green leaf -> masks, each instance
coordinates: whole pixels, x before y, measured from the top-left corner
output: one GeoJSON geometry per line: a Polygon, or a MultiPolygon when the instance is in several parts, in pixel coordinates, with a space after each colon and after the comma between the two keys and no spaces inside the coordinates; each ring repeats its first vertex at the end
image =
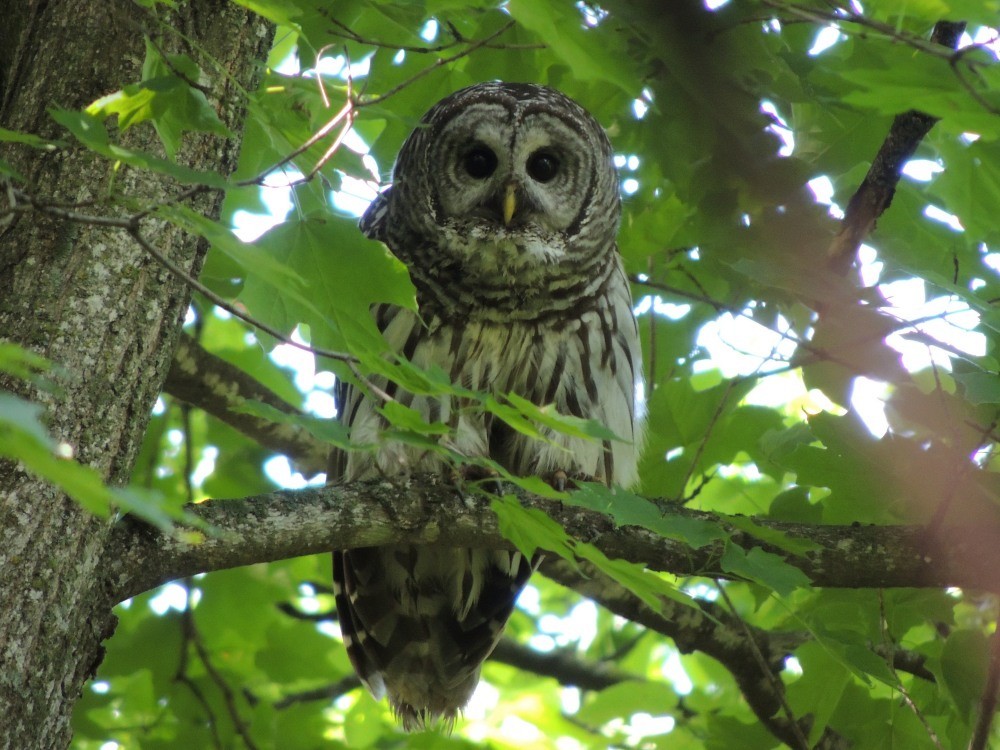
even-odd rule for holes
{"type": "Polygon", "coordinates": [[[191,87],[188,82],[176,76],[163,76],[127,86],[119,91],[100,98],[87,107],[86,112],[97,117],[106,118],[117,114],[119,128],[123,131],[145,121],[151,121],[160,137],[168,156],[173,159],[180,147],[183,133],[187,131],[204,131],[227,136],[231,134],[215,113],[202,92],[191,87]]]}
{"type": "Polygon", "coordinates": [[[26,178],[19,172],[8,162],[0,158],[0,174],[11,178],[16,182],[22,183],[27,182],[26,178]]]}
{"type": "Polygon", "coordinates": [[[426,422],[423,417],[417,410],[394,401],[389,401],[378,408],[379,412],[388,419],[391,424],[399,428],[425,435],[446,435],[452,433],[448,425],[439,422],[431,423],[426,422]]]}
{"type": "Polygon", "coordinates": [[[574,542],[561,526],[541,510],[523,507],[514,495],[506,495],[491,500],[491,507],[497,516],[501,534],[515,545],[524,556],[530,559],[540,550],[554,553],[575,565],[574,542]]]}
{"type": "Polygon", "coordinates": [[[187,231],[201,236],[212,243],[212,247],[224,253],[239,264],[247,274],[254,274],[267,279],[269,284],[282,294],[297,299],[304,305],[310,305],[307,296],[307,283],[294,269],[260,246],[242,241],[228,228],[185,206],[172,205],[159,208],[157,214],[187,231]]]}
{"type": "Polygon", "coordinates": [[[966,720],[970,720],[975,714],[986,680],[987,667],[989,661],[987,637],[980,630],[960,629],[952,632],[945,641],[940,660],[940,670],[944,685],[961,714],[966,720]]]}
{"type": "Polygon", "coordinates": [[[576,553],[579,558],[588,561],[604,574],[630,591],[654,611],[661,612],[663,608],[661,599],[665,598],[697,611],[699,615],[708,617],[695,600],[679,589],[653,572],[646,570],[643,564],[609,558],[595,546],[578,541],[576,543],[576,553]]]}
{"type": "Polygon", "coordinates": [[[344,449],[350,449],[356,447],[350,441],[348,428],[339,420],[283,411],[263,402],[248,400],[232,410],[268,420],[277,424],[294,425],[302,428],[309,432],[312,436],[328,444],[344,449]]]}
{"type": "Polygon", "coordinates": [[[590,726],[602,726],[622,716],[629,716],[637,712],[645,712],[651,715],[661,715],[673,710],[676,705],[676,697],[668,691],[664,691],[663,686],[653,682],[627,681],[604,689],[588,699],[574,718],[590,726]]]}
{"type": "Polygon", "coordinates": [[[386,347],[368,311],[373,303],[386,302],[411,310],[416,310],[415,292],[405,267],[380,244],[364,238],[355,226],[323,212],[289,221],[272,229],[254,243],[255,247],[305,280],[306,285],[300,294],[288,299],[274,293],[274,282],[265,269],[250,267],[241,297],[254,314],[289,332],[297,322],[308,324],[315,345],[340,351],[380,355],[386,347]]]}
{"type": "Polygon", "coordinates": [[[26,470],[57,487],[87,511],[101,517],[107,517],[116,507],[131,513],[164,530],[172,529],[174,520],[183,520],[201,528],[206,526],[179,508],[167,505],[159,494],[137,488],[109,488],[96,471],[73,460],[55,455],[58,448],[41,421],[42,407],[5,392],[0,392],[0,455],[20,462],[26,470]]]}
{"type": "Polygon", "coordinates": [[[765,551],[756,546],[748,551],[732,542],[727,541],[721,562],[722,570],[748,580],[759,583],[773,590],[781,596],[788,596],[797,588],[809,586],[811,582],[805,573],[791,565],[779,556],[765,551]]]}
{"type": "MultiPolygon", "coordinates": [[[[963,132],[974,132],[992,139],[1000,135],[1000,124],[995,115],[970,95],[952,69],[947,58],[918,53],[907,45],[880,49],[881,59],[872,58],[869,67],[857,67],[840,73],[847,81],[858,85],[845,93],[843,100],[849,104],[870,108],[880,113],[895,114],[915,109],[942,119],[939,126],[957,135],[963,132]]],[[[995,106],[996,90],[979,94],[995,106]]]]}
{"type": "Polygon", "coordinates": [[[655,574],[647,571],[643,565],[609,558],[593,545],[571,538],[560,525],[540,510],[521,506],[514,495],[493,499],[491,506],[497,514],[501,532],[508,539],[528,558],[540,550],[551,552],[575,565],[577,559],[586,560],[603,573],[629,590],[656,611],[661,611],[663,597],[685,605],[704,613],[694,600],[655,574]]]}
{"type": "Polygon", "coordinates": [[[288,26],[293,24],[295,18],[302,15],[302,11],[298,4],[290,0],[234,0],[236,4],[246,8],[275,23],[288,26]]]}
{"type": "Polygon", "coordinates": [[[46,139],[33,134],[16,131],[0,127],[0,142],[22,143],[41,150],[50,151],[66,145],[64,142],[46,139]]]}
{"type": "Polygon", "coordinates": [[[43,409],[40,405],[25,400],[6,392],[0,391],[0,428],[5,427],[11,430],[16,430],[33,443],[50,451],[55,449],[55,445],[41,421],[43,409]]]}
{"type": "Polygon", "coordinates": [[[637,526],[654,531],[669,539],[674,539],[697,549],[717,540],[728,538],[728,532],[717,522],[692,515],[681,515],[681,509],[667,511],[669,516],[649,500],[620,488],[608,488],[599,482],[580,483],[579,489],[570,494],[566,503],[603,513],[613,518],[617,526],[637,526]]]}
{"type": "Polygon", "coordinates": [[[638,94],[636,79],[629,68],[629,58],[616,55],[614,49],[608,46],[608,41],[585,30],[582,18],[577,8],[572,5],[534,2],[530,0],[509,0],[506,6],[512,17],[546,41],[579,79],[588,80],[607,81],[634,95],[638,94]]]}
{"type": "Polygon", "coordinates": [[[159,157],[112,143],[101,119],[84,112],[79,112],[52,107],[49,111],[51,117],[68,130],[85,146],[96,153],[114,161],[118,161],[140,169],[146,169],[169,176],[183,183],[192,184],[200,184],[219,189],[226,189],[227,181],[217,173],[198,171],[159,157]]]}
{"type": "Polygon", "coordinates": [[[728,516],[725,521],[730,525],[758,539],[792,554],[800,556],[807,552],[820,549],[820,545],[808,539],[791,536],[784,532],[763,526],[744,516],[728,516]]]}
{"type": "Polygon", "coordinates": [[[52,367],[51,363],[47,359],[16,344],[10,342],[0,341],[0,372],[4,372],[14,377],[30,382],[40,389],[50,392],[58,392],[58,386],[47,376],[52,367]]]}
{"type": "Polygon", "coordinates": [[[851,672],[829,653],[822,645],[813,642],[804,644],[796,650],[796,655],[803,669],[803,675],[787,689],[788,699],[794,715],[799,716],[808,713],[812,714],[813,720],[808,739],[810,748],[818,741],[837,707],[850,681],[851,672]]]}

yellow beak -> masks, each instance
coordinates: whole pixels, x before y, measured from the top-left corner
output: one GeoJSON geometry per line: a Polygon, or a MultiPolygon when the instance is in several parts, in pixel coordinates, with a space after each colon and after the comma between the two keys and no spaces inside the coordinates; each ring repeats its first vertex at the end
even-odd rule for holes
{"type": "Polygon", "coordinates": [[[516,200],[515,187],[514,183],[508,183],[505,194],[502,207],[503,211],[503,217],[505,225],[509,224],[516,210],[516,200]]]}

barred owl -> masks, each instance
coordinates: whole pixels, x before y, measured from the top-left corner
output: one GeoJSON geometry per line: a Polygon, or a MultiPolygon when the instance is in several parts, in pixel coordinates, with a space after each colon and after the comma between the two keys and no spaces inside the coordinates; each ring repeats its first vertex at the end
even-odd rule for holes
{"type": "MultiPolygon", "coordinates": [[[[486,412],[452,398],[415,395],[379,380],[383,390],[430,421],[447,423],[453,430],[449,447],[464,456],[487,456],[516,475],[539,475],[561,485],[568,476],[627,486],[636,480],[639,436],[635,398],[641,359],[629,287],[616,245],[621,202],[610,143],[600,125],[580,105],[553,89],[534,84],[483,83],[458,91],[433,106],[403,144],[393,171],[393,185],[377,197],[359,223],[365,235],[383,242],[407,265],[418,295],[419,315],[387,304],[373,310],[377,324],[390,346],[420,367],[439,366],[463,387],[499,395],[515,393],[538,405],[554,404],[560,413],[599,420],[624,440],[602,442],[550,432],[546,441],[532,440],[486,412]]],[[[387,692],[393,711],[408,731],[441,722],[449,728],[477,685],[481,664],[493,650],[534,565],[515,551],[397,545],[335,552],[334,559],[335,596],[344,641],[355,670],[377,699],[387,692]]],[[[382,441],[377,452],[340,454],[335,472],[344,481],[443,469],[441,457],[409,444],[382,441]]],[[[375,400],[359,388],[344,387],[340,401],[341,417],[350,427],[353,442],[377,443],[386,423],[375,400]]]]}

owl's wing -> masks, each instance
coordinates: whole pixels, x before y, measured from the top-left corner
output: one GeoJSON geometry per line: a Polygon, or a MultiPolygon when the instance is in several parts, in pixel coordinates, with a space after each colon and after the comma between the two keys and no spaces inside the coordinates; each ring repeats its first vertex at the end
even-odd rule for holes
{"type": "MultiPolygon", "coordinates": [[[[386,242],[385,228],[388,215],[390,196],[393,188],[389,187],[378,194],[375,199],[371,202],[359,221],[359,228],[366,237],[374,240],[386,242]]],[[[338,377],[334,395],[338,410],[338,419],[349,427],[352,421],[346,416],[353,407],[353,403],[359,396],[351,385],[338,377]]],[[[328,461],[328,484],[344,478],[348,456],[344,450],[333,448],[328,461]]]]}
{"type": "Polygon", "coordinates": [[[368,238],[385,242],[385,229],[389,206],[389,202],[392,191],[391,186],[377,195],[365,212],[359,222],[359,227],[362,233],[368,238]]]}
{"type": "MultiPolygon", "coordinates": [[[[354,388],[343,379],[338,377],[334,387],[334,401],[338,411],[337,420],[349,427],[349,423],[344,414],[349,412],[354,395],[354,388]]],[[[327,475],[327,483],[332,484],[344,478],[347,466],[347,452],[341,448],[333,447],[328,458],[327,475]]]]}

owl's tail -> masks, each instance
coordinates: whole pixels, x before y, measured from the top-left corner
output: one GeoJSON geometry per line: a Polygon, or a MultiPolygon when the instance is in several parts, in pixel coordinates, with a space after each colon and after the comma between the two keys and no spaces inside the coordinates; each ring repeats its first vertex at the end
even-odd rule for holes
{"type": "Polygon", "coordinates": [[[534,565],[517,552],[425,546],[394,545],[333,552],[334,590],[344,644],[357,674],[377,699],[386,693],[393,711],[407,732],[438,725],[450,732],[460,711],[467,704],[477,684],[482,663],[493,650],[534,565]]]}

